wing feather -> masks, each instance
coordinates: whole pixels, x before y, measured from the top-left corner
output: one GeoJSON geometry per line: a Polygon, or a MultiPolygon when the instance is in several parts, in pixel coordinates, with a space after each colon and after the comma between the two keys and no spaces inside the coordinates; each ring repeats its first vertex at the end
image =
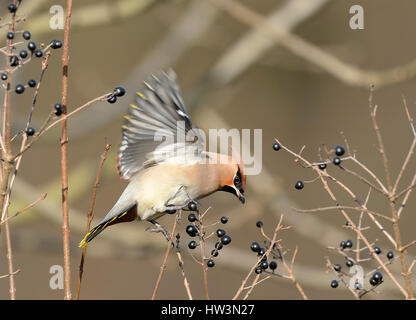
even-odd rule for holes
{"type": "Polygon", "coordinates": [[[176,79],[176,75],[171,69],[166,72],[161,72],[150,77],[143,85],[140,91],[137,93],[136,104],[130,106],[122,127],[122,140],[119,151],[118,156],[119,161],[118,165],[119,172],[122,178],[129,179],[136,173],[148,165],[156,165],[159,163],[172,160],[171,156],[173,152],[183,152],[190,145],[198,145],[197,150],[204,150],[205,142],[199,132],[193,125],[189,116],[181,95],[179,86],[176,79]],[[184,122],[185,134],[192,130],[198,138],[195,142],[176,143],[177,139],[178,121],[184,122]],[[159,148],[163,142],[163,148],[159,148]]]}

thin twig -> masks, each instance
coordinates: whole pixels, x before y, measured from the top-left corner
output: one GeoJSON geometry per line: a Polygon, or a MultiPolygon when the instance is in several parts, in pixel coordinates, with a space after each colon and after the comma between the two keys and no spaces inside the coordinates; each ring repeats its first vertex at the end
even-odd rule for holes
{"type": "Polygon", "coordinates": [[[22,210],[18,211],[12,215],[7,217],[7,218],[0,222],[0,225],[4,224],[4,223],[13,218],[16,217],[22,213],[33,207],[39,202],[45,199],[47,195],[47,193],[44,193],[41,197],[36,200],[24,208],[22,210]]]}
{"type": "MultiPolygon", "coordinates": [[[[273,237],[270,242],[270,245],[268,249],[263,255],[258,258],[256,262],[251,268],[247,275],[243,280],[239,288],[232,299],[233,300],[237,300],[246,286],[246,284],[252,274],[257,267],[260,262],[263,258],[264,256],[268,256],[270,253],[277,238],[277,232],[279,231],[283,217],[283,215],[281,215],[279,222],[276,227],[274,232],[273,237]]],[[[255,282],[259,277],[256,276],[252,284],[255,284],[255,282]]]]}
{"type": "Polygon", "coordinates": [[[413,140],[408,152],[408,153],[405,159],[398,175],[395,182],[392,192],[395,195],[400,181],[414,152],[416,145],[416,131],[413,123],[413,119],[410,114],[408,109],[407,102],[404,96],[402,98],[406,114],[412,130],[413,136],[413,140]]]}
{"type": "Polygon", "coordinates": [[[12,276],[10,275],[14,275],[20,272],[22,270],[20,269],[17,270],[12,273],[14,274],[8,274],[0,276],[0,279],[6,278],[12,276]]]}
{"type": "Polygon", "coordinates": [[[69,118],[78,112],[98,101],[102,101],[107,98],[112,93],[107,93],[91,100],[78,107],[69,113],[60,117],[60,118],[49,124],[49,123],[55,113],[51,112],[46,120],[44,125],[43,125],[41,130],[34,134],[30,142],[26,145],[24,149],[20,151],[16,154],[10,157],[11,162],[28,150],[39,138],[41,136],[55,126],[65,120],[69,118]]]}
{"type": "MultiPolygon", "coordinates": [[[[95,205],[95,201],[98,187],[100,182],[101,175],[105,160],[107,159],[107,154],[110,148],[110,144],[106,143],[104,152],[101,155],[101,159],[93,189],[93,194],[92,194],[90,207],[87,216],[87,221],[86,234],[89,232],[92,220],[93,220],[93,213],[95,205]]],[[[80,260],[79,270],[77,290],[75,300],[79,300],[82,278],[87,246],[84,246],[82,251],[81,262],[80,260]]]]}
{"type": "Polygon", "coordinates": [[[367,209],[362,207],[358,207],[344,206],[338,205],[340,206],[331,206],[319,208],[311,209],[302,209],[294,208],[295,211],[302,213],[310,213],[326,211],[331,210],[336,210],[340,209],[351,210],[359,212],[364,212],[369,213],[390,222],[394,222],[392,218],[373,211],[367,209]]]}
{"type": "Polygon", "coordinates": [[[182,276],[184,280],[184,286],[187,293],[188,297],[189,300],[193,300],[193,298],[191,292],[189,283],[185,273],[184,266],[184,261],[183,261],[180,249],[180,234],[178,233],[176,237],[177,238],[176,245],[176,252],[178,259],[178,263],[182,276]]]}
{"type": "Polygon", "coordinates": [[[160,268],[160,272],[155,285],[151,300],[155,300],[159,287],[163,274],[166,268],[167,261],[172,245],[172,243],[177,224],[178,220],[179,219],[177,219],[181,211],[182,210],[178,210],[178,212],[176,215],[168,243],[165,254],[162,264],[160,268]]]}
{"type": "Polygon", "coordinates": [[[204,285],[205,296],[206,300],[210,299],[209,295],[208,282],[207,268],[206,261],[207,260],[205,250],[205,234],[204,227],[202,222],[203,218],[210,208],[209,208],[201,215],[199,215],[198,220],[200,221],[199,230],[200,245],[202,262],[203,277],[204,285]]]}
{"type": "Polygon", "coordinates": [[[293,272],[293,267],[295,259],[297,252],[297,245],[293,254],[291,262],[291,266],[289,267],[286,262],[283,255],[282,255],[281,259],[283,263],[283,265],[289,275],[290,279],[295,285],[295,286],[301,295],[304,300],[308,300],[308,298],[299,282],[297,280],[293,272]]]}

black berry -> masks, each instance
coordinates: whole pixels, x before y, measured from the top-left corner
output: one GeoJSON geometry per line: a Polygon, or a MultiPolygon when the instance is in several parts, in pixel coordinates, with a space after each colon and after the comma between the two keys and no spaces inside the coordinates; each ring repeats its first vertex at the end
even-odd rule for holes
{"type": "Polygon", "coordinates": [[[376,254],[380,254],[382,252],[381,248],[380,248],[376,246],[375,248],[374,246],[374,251],[376,254]]]}
{"type": "Polygon", "coordinates": [[[216,233],[218,237],[223,237],[226,233],[226,231],[222,229],[217,229],[216,233]]]}
{"type": "Polygon", "coordinates": [[[372,277],[373,279],[377,281],[377,283],[381,282],[383,278],[383,277],[382,273],[378,272],[375,272],[372,277]]]}
{"type": "Polygon", "coordinates": [[[31,78],[28,82],[29,87],[35,87],[36,85],[36,81],[32,79],[31,78]]]}
{"type": "Polygon", "coordinates": [[[318,163],[318,168],[321,170],[325,170],[327,166],[327,164],[325,163],[320,163],[319,165],[318,163]]]}
{"type": "Polygon", "coordinates": [[[394,253],[391,251],[389,251],[389,253],[388,251],[386,255],[389,260],[393,259],[394,257],[394,253]]]}
{"type": "Polygon", "coordinates": [[[260,247],[261,248],[259,243],[257,242],[253,242],[250,247],[253,252],[257,252],[256,253],[260,251],[260,247]]]}
{"type": "Polygon", "coordinates": [[[7,80],[8,79],[8,75],[6,73],[2,73],[1,75],[1,79],[3,80],[7,80]]]}
{"type": "Polygon", "coordinates": [[[216,248],[214,249],[221,250],[223,248],[223,244],[220,242],[216,242],[214,247],[216,248]]]}
{"type": "Polygon", "coordinates": [[[15,91],[17,94],[22,94],[24,92],[25,88],[23,85],[20,84],[16,86],[15,91]]]}
{"type": "Polygon", "coordinates": [[[341,271],[342,267],[340,264],[334,264],[333,267],[334,270],[338,272],[341,271]]]}
{"type": "Polygon", "coordinates": [[[215,266],[215,261],[211,259],[207,261],[207,266],[211,268],[215,266]]]}
{"type": "Polygon", "coordinates": [[[188,248],[193,250],[194,249],[197,247],[196,241],[193,241],[193,240],[188,243],[188,248]]]}
{"type": "Polygon", "coordinates": [[[27,46],[30,51],[33,52],[36,48],[37,47],[35,42],[31,41],[30,41],[27,46]]]}
{"type": "Polygon", "coordinates": [[[353,247],[353,243],[352,240],[347,240],[345,243],[345,247],[348,248],[352,248],[353,247]]]}
{"type": "Polygon", "coordinates": [[[331,284],[331,288],[337,288],[339,284],[337,280],[332,280],[330,286],[331,284]]]}
{"type": "Polygon", "coordinates": [[[22,35],[25,40],[29,40],[31,37],[31,33],[28,31],[24,31],[22,34],[22,35]]]}
{"type": "Polygon", "coordinates": [[[197,219],[196,215],[192,213],[188,215],[188,221],[191,222],[195,222],[197,219]]]}
{"type": "Polygon", "coordinates": [[[369,281],[369,282],[372,286],[376,286],[378,283],[372,276],[369,281]]]}
{"type": "Polygon", "coordinates": [[[347,248],[346,247],[346,242],[345,241],[341,241],[340,243],[340,247],[343,249],[347,248]]]}
{"type": "Polygon", "coordinates": [[[21,50],[19,53],[20,57],[23,59],[24,59],[28,56],[28,52],[25,50],[21,50]]]}
{"type": "Polygon", "coordinates": [[[10,55],[9,62],[10,60],[10,65],[13,67],[18,65],[19,63],[19,58],[15,55],[11,56],[10,55]]]}
{"type": "Polygon", "coordinates": [[[354,264],[355,263],[351,260],[349,258],[346,262],[346,264],[348,267],[352,267],[354,264]]]}
{"type": "Polygon", "coordinates": [[[276,142],[273,144],[273,148],[275,151],[279,151],[281,148],[280,144],[276,142]]]}
{"type": "Polygon", "coordinates": [[[271,270],[275,270],[277,268],[277,264],[276,261],[272,261],[269,263],[269,267],[271,270]]]}
{"type": "Polygon", "coordinates": [[[336,165],[340,165],[341,163],[341,159],[339,157],[335,157],[334,159],[333,157],[333,163],[336,165]]]}
{"type": "Polygon", "coordinates": [[[339,145],[338,144],[335,148],[335,153],[337,156],[341,156],[345,154],[345,148],[343,146],[339,145]]]}
{"type": "Polygon", "coordinates": [[[8,9],[10,13],[15,13],[17,11],[17,7],[14,3],[10,3],[8,6],[8,9]]]}
{"type": "Polygon", "coordinates": [[[300,190],[304,188],[304,184],[303,181],[300,180],[296,182],[295,187],[297,190],[300,190]]]}
{"type": "Polygon", "coordinates": [[[263,222],[261,221],[257,221],[256,223],[256,227],[261,228],[262,228],[263,224],[263,222]]]}
{"type": "Polygon", "coordinates": [[[261,274],[263,270],[262,270],[260,266],[256,268],[255,271],[256,274],[261,274]]]}
{"type": "Polygon", "coordinates": [[[114,94],[118,97],[124,96],[124,95],[126,91],[124,88],[119,86],[120,87],[115,87],[114,90],[114,94]]]}
{"type": "Polygon", "coordinates": [[[218,250],[213,249],[211,252],[211,254],[213,257],[217,257],[219,253],[218,254],[218,250]]]}
{"type": "Polygon", "coordinates": [[[51,43],[51,48],[53,49],[57,49],[62,47],[62,42],[59,40],[52,40],[51,43]]]}
{"type": "Polygon", "coordinates": [[[107,102],[108,102],[112,104],[116,102],[117,101],[117,97],[115,95],[111,95],[107,100],[107,102]]]}
{"type": "Polygon", "coordinates": [[[43,51],[41,50],[36,50],[35,52],[35,56],[39,58],[43,56],[43,51]]]}
{"type": "Polygon", "coordinates": [[[14,38],[14,33],[12,32],[8,32],[7,35],[7,39],[11,39],[10,40],[14,38]]]}
{"type": "Polygon", "coordinates": [[[189,236],[194,237],[197,235],[198,231],[198,230],[195,226],[191,225],[189,225],[186,227],[186,231],[189,236]]]}
{"type": "Polygon", "coordinates": [[[35,133],[35,129],[32,127],[28,127],[26,131],[26,134],[29,136],[33,136],[35,133]]]}
{"type": "Polygon", "coordinates": [[[265,270],[268,269],[269,266],[267,261],[262,261],[260,264],[261,269],[265,270]]]}
{"type": "Polygon", "coordinates": [[[223,217],[222,216],[220,220],[222,224],[226,224],[228,222],[228,218],[224,216],[223,217]]]}
{"type": "Polygon", "coordinates": [[[260,248],[260,250],[258,252],[258,256],[261,256],[265,254],[267,250],[264,248],[260,248]]]}
{"type": "Polygon", "coordinates": [[[56,103],[54,106],[55,111],[55,115],[58,116],[60,116],[63,112],[63,107],[61,103],[56,103]]]}
{"type": "Polygon", "coordinates": [[[224,245],[228,245],[231,241],[231,237],[228,235],[223,235],[225,236],[221,237],[221,243],[224,245]]]}
{"type": "Polygon", "coordinates": [[[176,212],[176,210],[174,209],[167,209],[166,212],[168,214],[175,214],[176,212]]]}
{"type": "MultiPolygon", "coordinates": [[[[192,201],[190,203],[189,201],[188,208],[191,211],[197,211],[198,207],[196,202],[192,201]]],[[[115,96],[117,96],[116,93],[115,96]]]]}

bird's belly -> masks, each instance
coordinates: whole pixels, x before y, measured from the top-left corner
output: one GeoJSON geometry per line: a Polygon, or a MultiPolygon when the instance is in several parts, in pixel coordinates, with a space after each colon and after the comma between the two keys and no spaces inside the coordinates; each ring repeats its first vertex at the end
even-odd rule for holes
{"type": "Polygon", "coordinates": [[[146,193],[142,193],[137,200],[138,206],[138,214],[141,220],[147,220],[156,219],[165,213],[167,206],[185,206],[190,200],[189,195],[184,189],[179,186],[174,186],[176,187],[164,188],[163,189],[157,188],[147,189],[146,193]]]}

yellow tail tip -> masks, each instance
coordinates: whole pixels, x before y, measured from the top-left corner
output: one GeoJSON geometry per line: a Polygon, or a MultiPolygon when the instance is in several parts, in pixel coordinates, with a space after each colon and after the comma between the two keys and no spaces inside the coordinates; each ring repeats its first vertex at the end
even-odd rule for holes
{"type": "Polygon", "coordinates": [[[80,242],[78,247],[80,248],[84,248],[88,245],[88,241],[87,243],[86,239],[88,235],[88,233],[81,242],[80,242]]]}

